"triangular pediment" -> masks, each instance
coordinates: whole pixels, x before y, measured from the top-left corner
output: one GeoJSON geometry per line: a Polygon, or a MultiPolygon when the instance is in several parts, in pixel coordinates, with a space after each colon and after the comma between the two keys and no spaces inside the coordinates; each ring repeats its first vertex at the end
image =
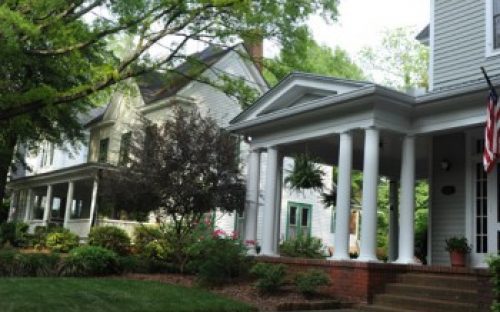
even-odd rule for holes
{"type": "Polygon", "coordinates": [[[250,107],[234,119],[232,123],[254,119],[266,115],[289,109],[293,107],[304,106],[314,103],[328,97],[332,97],[361,88],[369,84],[369,83],[354,81],[303,73],[292,73],[265,94],[250,107]]]}

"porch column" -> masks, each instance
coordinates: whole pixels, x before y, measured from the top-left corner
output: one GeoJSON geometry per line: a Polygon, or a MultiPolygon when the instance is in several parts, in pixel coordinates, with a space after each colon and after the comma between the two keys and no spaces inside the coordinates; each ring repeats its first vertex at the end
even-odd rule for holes
{"type": "Polygon", "coordinates": [[[46,227],[48,224],[50,217],[52,199],[52,195],[53,189],[52,185],[48,185],[47,187],[46,200],[44,210],[43,219],[43,223],[46,227]]]}
{"type": "Polygon", "coordinates": [[[9,222],[13,221],[13,219],[16,207],[14,206],[19,204],[17,203],[15,203],[16,195],[17,193],[18,195],[18,191],[13,190],[11,195],[10,198],[10,202],[8,218],[8,222],[9,222]]]}
{"type": "Polygon", "coordinates": [[[95,178],[93,184],[92,196],[90,208],[90,213],[89,228],[89,232],[93,224],[94,220],[94,216],[96,209],[97,202],[98,182],[97,178],[95,178]]]}
{"type": "Polygon", "coordinates": [[[31,219],[32,202],[33,198],[33,189],[29,189],[27,194],[25,211],[24,222],[26,222],[31,219]]]}
{"type": "Polygon", "coordinates": [[[365,138],[363,176],[362,203],[362,217],[361,236],[359,261],[378,261],[376,255],[377,221],[377,191],[379,167],[379,130],[374,128],[369,128],[365,130],[365,138]]]}
{"type": "Polygon", "coordinates": [[[283,155],[278,153],[278,161],[276,178],[275,207],[274,238],[273,252],[277,255],[279,254],[280,231],[281,219],[281,211],[282,203],[281,205],[282,193],[283,171],[283,155]]]}
{"type": "Polygon", "coordinates": [[[345,132],[340,134],[339,158],[338,165],[337,188],[337,193],[335,229],[334,254],[332,259],[337,260],[349,260],[349,226],[351,202],[351,182],[352,160],[353,149],[352,134],[351,132],[345,132]]]}
{"type": "Polygon", "coordinates": [[[415,137],[411,135],[407,135],[403,140],[402,153],[401,181],[400,200],[399,210],[400,216],[399,250],[399,255],[397,263],[414,263],[414,226],[415,190],[415,137]]]}
{"type": "Polygon", "coordinates": [[[274,252],[274,243],[275,209],[275,204],[278,169],[278,152],[277,147],[269,147],[267,150],[267,158],[265,199],[263,215],[262,244],[261,255],[266,256],[277,256],[274,252]]]}
{"type": "MultiPolygon", "coordinates": [[[[260,177],[260,151],[256,150],[252,150],[249,155],[248,165],[247,170],[246,193],[245,222],[245,241],[252,241],[256,243],[257,239],[258,206],[260,177]]],[[[248,245],[249,249],[247,254],[256,255],[255,245],[248,245]]]]}
{"type": "Polygon", "coordinates": [[[69,181],[68,184],[68,188],[66,200],[66,204],[64,218],[63,227],[66,228],[67,228],[68,224],[68,222],[70,219],[72,204],[73,200],[74,188],[74,183],[73,181],[69,181]]]}
{"type": "Polygon", "coordinates": [[[396,260],[398,256],[398,246],[399,226],[398,221],[399,217],[398,206],[398,182],[395,180],[390,180],[389,185],[389,237],[388,260],[391,262],[396,260]]]}

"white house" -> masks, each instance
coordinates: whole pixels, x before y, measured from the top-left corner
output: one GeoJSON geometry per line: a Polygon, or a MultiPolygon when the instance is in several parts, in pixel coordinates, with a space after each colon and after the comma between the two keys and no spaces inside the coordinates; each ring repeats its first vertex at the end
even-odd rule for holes
{"type": "MultiPolygon", "coordinates": [[[[58,147],[46,142],[41,142],[38,152],[25,151],[25,158],[30,170],[21,169],[17,172],[12,173],[12,178],[8,185],[12,195],[11,206],[11,219],[27,221],[32,231],[35,227],[50,223],[62,225],[83,237],[87,236],[92,224],[109,224],[121,227],[130,232],[138,223],[133,220],[115,220],[109,216],[105,218],[98,213],[97,200],[99,189],[98,172],[118,163],[124,152],[127,140],[130,136],[130,128],[139,121],[139,116],[158,122],[168,118],[172,103],[180,103],[187,106],[194,105],[204,115],[214,118],[221,127],[227,127],[230,120],[241,112],[241,107],[236,101],[220,91],[201,82],[182,80],[169,84],[164,83],[159,75],[151,74],[137,84],[130,84],[132,90],[117,92],[107,106],[96,108],[81,118],[81,122],[86,125],[87,143],[77,147],[69,146],[58,147]]],[[[327,209],[321,202],[320,192],[294,193],[285,188],[283,192],[281,223],[290,225],[282,227],[279,235],[282,240],[293,235],[294,222],[302,221],[305,225],[297,228],[298,231],[322,238],[327,246],[332,246],[333,213],[331,208],[327,209]]],[[[269,88],[254,63],[242,56],[246,51],[242,44],[233,49],[224,49],[210,47],[194,56],[209,67],[201,75],[215,82],[221,74],[241,78],[262,95],[269,88]]],[[[243,217],[232,214],[216,212],[216,225],[228,232],[236,231],[243,233],[243,217]]],[[[332,188],[331,167],[324,166],[326,188],[332,188]]],[[[241,143],[241,155],[247,155],[248,151],[246,143],[241,143]]],[[[352,249],[357,247],[357,236],[355,231],[352,236],[352,249]]],[[[289,169],[293,164],[293,159],[286,159],[284,170],[289,169]]],[[[185,63],[177,68],[180,72],[189,70],[189,64],[185,63]]],[[[242,167],[246,166],[246,156],[242,160],[242,167]]],[[[261,170],[265,172],[265,165],[261,170]]],[[[263,216],[261,212],[260,223],[263,216]]]]}

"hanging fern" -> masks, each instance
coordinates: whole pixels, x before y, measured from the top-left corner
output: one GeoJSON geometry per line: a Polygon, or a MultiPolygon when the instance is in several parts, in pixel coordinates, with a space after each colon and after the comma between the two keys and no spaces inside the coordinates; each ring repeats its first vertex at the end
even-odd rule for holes
{"type": "Polygon", "coordinates": [[[289,173],[285,180],[286,185],[290,187],[293,190],[302,190],[306,189],[323,190],[323,183],[322,178],[324,174],[317,163],[315,163],[315,159],[312,159],[309,155],[305,154],[302,154],[295,156],[295,161],[293,169],[289,173]]]}
{"type": "Polygon", "coordinates": [[[336,187],[335,187],[328,193],[322,193],[321,195],[322,199],[321,200],[323,204],[324,204],[326,208],[332,207],[336,207],[337,191],[336,187]]]}

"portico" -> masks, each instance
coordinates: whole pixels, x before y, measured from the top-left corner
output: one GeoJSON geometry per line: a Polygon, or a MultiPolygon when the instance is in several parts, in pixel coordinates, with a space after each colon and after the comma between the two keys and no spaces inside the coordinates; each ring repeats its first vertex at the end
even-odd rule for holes
{"type": "Polygon", "coordinates": [[[415,198],[414,194],[415,180],[427,177],[429,168],[428,138],[424,135],[415,135],[406,127],[410,122],[411,101],[404,94],[370,84],[299,74],[293,74],[286,79],[233,121],[230,129],[249,138],[250,154],[247,169],[246,240],[256,241],[257,226],[259,173],[261,166],[265,166],[264,193],[261,252],[265,256],[278,256],[278,251],[279,213],[280,177],[283,156],[292,157],[299,153],[307,153],[320,159],[322,164],[338,166],[337,198],[333,260],[349,260],[349,219],[351,208],[351,170],[361,170],[363,174],[362,203],[362,219],[359,262],[377,262],[377,187],[380,176],[384,176],[397,183],[392,183],[392,203],[399,205],[391,215],[391,229],[390,242],[393,260],[398,263],[414,263],[413,244],[415,198]],[[267,153],[266,164],[259,163],[263,153],[267,153]],[[391,119],[395,113],[399,114],[397,121],[391,119]]]}

